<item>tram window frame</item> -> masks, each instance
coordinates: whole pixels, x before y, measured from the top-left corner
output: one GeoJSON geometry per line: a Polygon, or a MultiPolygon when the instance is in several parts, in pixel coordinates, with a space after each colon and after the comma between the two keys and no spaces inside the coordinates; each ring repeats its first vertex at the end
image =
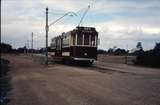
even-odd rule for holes
{"type": "Polygon", "coordinates": [[[91,46],[96,46],[96,40],[95,42],[96,36],[97,35],[91,35],[91,46]]]}
{"type": "Polygon", "coordinates": [[[93,47],[97,47],[97,38],[98,36],[97,35],[84,33],[85,34],[75,34],[71,35],[71,46],[80,46],[93,47]],[[88,39],[88,41],[87,45],[85,41],[87,35],[88,37],[87,41],[88,39]],[[79,39],[81,36],[81,43],[77,43],[80,42],[80,39],[79,39]]]}
{"type": "Polygon", "coordinates": [[[71,35],[71,45],[75,46],[76,44],[76,34],[74,35],[75,34],[71,35]]]}
{"type": "Polygon", "coordinates": [[[57,40],[57,48],[55,49],[60,50],[61,50],[61,39],[59,37],[57,40]]]}
{"type": "Polygon", "coordinates": [[[83,36],[79,34],[78,33],[76,39],[77,37],[77,41],[76,45],[81,46],[82,46],[83,42],[83,36]]]}
{"type": "Polygon", "coordinates": [[[69,35],[65,35],[62,40],[63,40],[62,45],[63,48],[71,46],[70,45],[70,39],[69,35]]]}
{"type": "Polygon", "coordinates": [[[98,37],[99,36],[95,35],[95,45],[97,48],[98,44],[98,37]]]}
{"type": "Polygon", "coordinates": [[[56,49],[56,40],[54,39],[52,39],[51,44],[51,49],[56,49]]]}
{"type": "Polygon", "coordinates": [[[83,43],[84,41],[83,45],[86,46],[90,46],[90,35],[88,34],[84,34],[83,43]]]}

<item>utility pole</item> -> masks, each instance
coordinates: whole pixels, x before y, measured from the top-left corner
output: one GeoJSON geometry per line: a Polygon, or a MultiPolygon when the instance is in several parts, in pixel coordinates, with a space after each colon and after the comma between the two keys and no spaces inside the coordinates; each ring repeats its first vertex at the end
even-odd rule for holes
{"type": "Polygon", "coordinates": [[[29,40],[27,40],[27,53],[29,53],[29,40]]]}
{"type": "Polygon", "coordinates": [[[46,28],[45,26],[46,30],[46,55],[45,64],[48,65],[48,33],[49,29],[48,22],[48,6],[46,9],[46,28]]]}
{"type": "Polygon", "coordinates": [[[126,45],[127,50],[125,56],[125,64],[127,64],[127,60],[128,50],[128,45],[126,45]]]}
{"type": "Polygon", "coordinates": [[[33,31],[31,35],[32,39],[31,46],[32,52],[33,54],[33,31]]]}
{"type": "Polygon", "coordinates": [[[24,54],[27,54],[27,43],[25,43],[24,49],[25,47],[24,54]]]}

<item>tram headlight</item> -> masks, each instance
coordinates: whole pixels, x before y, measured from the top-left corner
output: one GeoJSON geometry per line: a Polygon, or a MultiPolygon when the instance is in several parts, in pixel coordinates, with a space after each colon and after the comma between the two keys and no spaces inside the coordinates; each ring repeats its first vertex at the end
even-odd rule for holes
{"type": "Polygon", "coordinates": [[[85,56],[87,56],[87,53],[84,53],[85,56]]]}

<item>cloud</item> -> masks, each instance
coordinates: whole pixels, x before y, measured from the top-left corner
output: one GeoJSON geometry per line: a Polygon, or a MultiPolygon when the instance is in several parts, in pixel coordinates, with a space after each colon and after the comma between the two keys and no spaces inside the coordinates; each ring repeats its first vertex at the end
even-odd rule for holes
{"type": "Polygon", "coordinates": [[[133,26],[129,24],[121,24],[113,22],[108,22],[104,23],[99,23],[96,25],[101,27],[97,27],[97,29],[99,32],[99,36],[101,40],[101,43],[99,47],[105,49],[115,46],[123,48],[126,48],[127,45],[129,49],[133,48],[137,45],[135,44],[140,41],[141,42],[144,44],[144,49],[147,50],[153,47],[156,42],[160,42],[160,30],[158,27],[157,29],[155,28],[149,27],[151,28],[140,27],[138,24],[137,26],[135,25],[133,26]]]}
{"type": "Polygon", "coordinates": [[[98,30],[101,43],[99,48],[107,49],[116,45],[116,46],[124,48],[128,45],[128,48],[132,48],[135,47],[137,42],[141,41],[146,50],[154,47],[155,42],[160,41],[160,12],[159,14],[160,8],[160,0],[78,0],[80,1],[74,0],[15,0],[2,0],[1,9],[1,18],[2,42],[8,42],[14,45],[14,47],[21,47],[25,45],[26,41],[31,39],[31,32],[34,32],[35,36],[35,44],[34,44],[36,48],[45,46],[45,9],[48,5],[49,9],[49,22],[51,22],[63,15],[61,14],[71,11],[77,12],[78,16],[76,17],[66,17],[54,25],[50,27],[49,36],[49,41],[50,38],[61,34],[62,32],[71,30],[75,28],[80,20],[81,17],[89,4],[91,4],[91,8],[85,17],[82,24],[85,26],[94,26],[98,30]],[[60,13],[61,15],[55,15],[60,13]]]}

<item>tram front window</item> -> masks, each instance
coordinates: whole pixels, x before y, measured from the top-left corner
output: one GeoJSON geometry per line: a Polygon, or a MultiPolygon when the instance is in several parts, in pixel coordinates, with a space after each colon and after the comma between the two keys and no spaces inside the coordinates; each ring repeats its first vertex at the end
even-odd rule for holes
{"type": "Polygon", "coordinates": [[[73,34],[72,39],[72,43],[73,45],[84,46],[88,46],[95,47],[96,45],[96,39],[97,39],[95,35],[87,34],[79,34],[81,35],[76,35],[74,36],[73,34]],[[76,42],[77,42],[77,43],[76,44],[76,42]]]}
{"type": "Polygon", "coordinates": [[[82,45],[82,40],[83,42],[82,38],[83,40],[82,35],[77,35],[77,45],[82,45]]]}
{"type": "Polygon", "coordinates": [[[93,35],[91,35],[91,46],[95,46],[95,36],[93,35]]]}
{"type": "Polygon", "coordinates": [[[84,35],[84,45],[89,45],[89,35],[84,35]]]}

